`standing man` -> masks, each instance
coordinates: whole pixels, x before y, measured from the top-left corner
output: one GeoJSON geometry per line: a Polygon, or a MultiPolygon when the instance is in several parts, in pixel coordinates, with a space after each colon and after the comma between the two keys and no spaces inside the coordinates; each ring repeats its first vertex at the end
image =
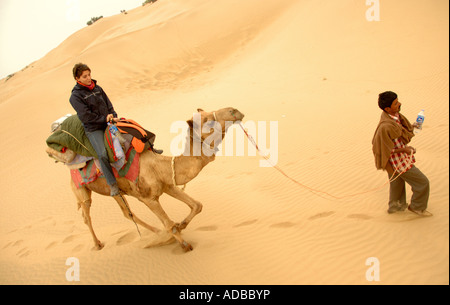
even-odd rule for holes
{"type": "Polygon", "coordinates": [[[417,123],[411,124],[400,112],[402,104],[399,102],[397,94],[391,91],[387,91],[379,94],[378,105],[383,111],[372,141],[374,155],[376,166],[378,170],[386,170],[390,179],[395,178],[390,183],[390,189],[388,213],[392,214],[399,211],[403,211],[407,208],[412,212],[421,216],[433,216],[427,210],[430,188],[428,179],[415,165],[415,160],[414,156],[416,149],[408,145],[414,135],[413,130],[417,127],[417,123]],[[406,202],[406,193],[405,182],[409,184],[412,188],[413,193],[409,207],[406,202]]]}

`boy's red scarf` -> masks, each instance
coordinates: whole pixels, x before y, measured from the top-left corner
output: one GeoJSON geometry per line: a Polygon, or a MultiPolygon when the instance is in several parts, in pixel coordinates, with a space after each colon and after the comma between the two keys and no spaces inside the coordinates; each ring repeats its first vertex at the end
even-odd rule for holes
{"type": "Polygon", "coordinates": [[[95,86],[95,82],[93,81],[91,81],[91,85],[89,86],[86,85],[78,81],[77,82],[77,83],[89,89],[89,90],[93,90],[95,86]]]}

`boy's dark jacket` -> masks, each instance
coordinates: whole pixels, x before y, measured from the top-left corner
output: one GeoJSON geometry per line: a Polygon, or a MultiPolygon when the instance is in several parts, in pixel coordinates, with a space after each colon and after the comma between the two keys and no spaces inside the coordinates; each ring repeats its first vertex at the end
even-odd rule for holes
{"type": "Polygon", "coordinates": [[[98,130],[105,130],[107,126],[106,118],[108,114],[112,114],[116,117],[118,117],[109,99],[103,89],[98,85],[96,80],[92,80],[95,84],[93,91],[77,83],[72,90],[70,101],[71,104],[76,111],[84,127],[85,131],[90,132],[98,130]]]}

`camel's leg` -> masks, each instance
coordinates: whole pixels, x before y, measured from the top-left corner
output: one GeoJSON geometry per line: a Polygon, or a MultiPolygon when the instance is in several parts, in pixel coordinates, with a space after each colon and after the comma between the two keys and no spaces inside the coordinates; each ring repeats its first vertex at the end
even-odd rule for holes
{"type": "Polygon", "coordinates": [[[104,246],[97,238],[93,229],[91,220],[90,215],[90,209],[92,201],[91,198],[91,191],[83,187],[77,189],[73,182],[71,184],[74,193],[78,201],[78,208],[82,207],[82,214],[84,221],[84,223],[88,226],[93,238],[95,249],[101,250],[104,246]]]}
{"type": "Polygon", "coordinates": [[[184,251],[189,251],[193,250],[192,246],[182,239],[180,232],[177,227],[177,224],[171,220],[161,206],[159,202],[158,198],[153,198],[147,199],[139,199],[145,203],[160,220],[163,224],[167,231],[172,234],[172,235],[180,244],[184,251]]]}
{"type": "Polygon", "coordinates": [[[149,225],[140,219],[133,213],[132,213],[128,203],[123,195],[121,195],[113,197],[119,205],[123,213],[126,218],[131,220],[147,229],[156,233],[160,232],[160,230],[149,225]]]}
{"type": "Polygon", "coordinates": [[[199,202],[195,200],[188,195],[182,190],[175,186],[169,186],[167,190],[166,191],[167,194],[185,203],[190,207],[191,211],[189,215],[179,224],[177,224],[177,227],[179,231],[180,231],[186,228],[187,226],[195,216],[201,212],[202,208],[202,204],[199,202]]]}

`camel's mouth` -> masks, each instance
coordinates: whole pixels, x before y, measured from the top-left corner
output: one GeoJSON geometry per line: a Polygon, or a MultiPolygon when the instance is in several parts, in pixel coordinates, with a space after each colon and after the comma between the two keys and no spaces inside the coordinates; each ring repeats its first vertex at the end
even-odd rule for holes
{"type": "Polygon", "coordinates": [[[235,119],[234,123],[242,121],[245,116],[245,115],[238,110],[236,108],[234,115],[233,115],[235,119]]]}

